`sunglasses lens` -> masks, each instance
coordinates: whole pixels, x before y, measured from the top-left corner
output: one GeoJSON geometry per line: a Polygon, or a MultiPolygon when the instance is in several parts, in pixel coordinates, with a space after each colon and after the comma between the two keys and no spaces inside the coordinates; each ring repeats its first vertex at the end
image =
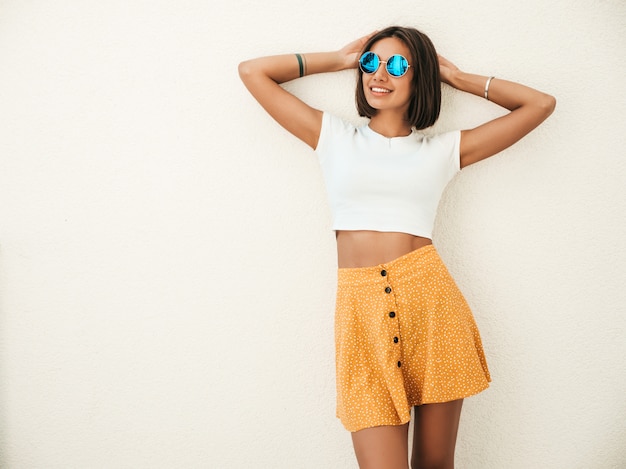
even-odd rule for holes
{"type": "Polygon", "coordinates": [[[386,67],[389,74],[395,77],[399,77],[404,75],[408,69],[408,64],[407,59],[400,55],[394,55],[388,59],[386,67]]]}
{"type": "Polygon", "coordinates": [[[371,52],[365,52],[361,57],[359,61],[360,67],[363,72],[370,74],[376,72],[379,66],[379,57],[375,53],[371,52]]]}

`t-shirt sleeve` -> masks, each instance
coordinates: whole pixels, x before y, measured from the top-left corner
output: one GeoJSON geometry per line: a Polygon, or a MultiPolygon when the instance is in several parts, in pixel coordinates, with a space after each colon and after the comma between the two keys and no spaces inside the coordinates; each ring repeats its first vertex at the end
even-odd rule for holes
{"type": "Polygon", "coordinates": [[[340,136],[348,130],[349,125],[340,118],[325,111],[322,118],[322,124],[318,141],[315,151],[320,162],[324,161],[332,151],[332,143],[340,136]]]}
{"type": "Polygon", "coordinates": [[[438,135],[442,146],[443,159],[444,159],[449,180],[453,178],[461,169],[460,164],[460,148],[461,130],[454,130],[438,135]]]}

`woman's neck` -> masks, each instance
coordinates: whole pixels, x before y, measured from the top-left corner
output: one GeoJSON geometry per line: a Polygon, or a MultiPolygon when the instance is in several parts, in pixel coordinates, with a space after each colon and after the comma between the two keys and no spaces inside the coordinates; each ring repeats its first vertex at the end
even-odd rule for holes
{"type": "Polygon", "coordinates": [[[402,117],[395,114],[393,115],[379,111],[378,113],[370,119],[369,126],[372,130],[386,137],[390,138],[406,136],[410,135],[412,131],[411,125],[402,117]]]}

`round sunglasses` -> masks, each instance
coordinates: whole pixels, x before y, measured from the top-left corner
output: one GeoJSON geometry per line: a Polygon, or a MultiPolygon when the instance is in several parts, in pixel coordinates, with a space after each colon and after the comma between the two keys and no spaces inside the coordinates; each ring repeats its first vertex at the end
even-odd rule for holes
{"type": "Polygon", "coordinates": [[[385,68],[388,74],[393,77],[401,77],[406,74],[410,66],[406,58],[398,54],[393,55],[386,60],[388,61],[382,61],[378,55],[370,51],[364,53],[359,60],[359,66],[363,73],[371,74],[375,73],[378,69],[381,63],[386,64],[385,68]]]}

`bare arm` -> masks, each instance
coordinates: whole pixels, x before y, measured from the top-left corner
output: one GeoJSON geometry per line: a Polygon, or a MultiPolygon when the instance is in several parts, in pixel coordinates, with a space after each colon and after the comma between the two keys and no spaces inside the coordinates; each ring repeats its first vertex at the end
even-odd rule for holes
{"type": "MultiPolygon", "coordinates": [[[[242,62],[239,66],[239,74],[243,82],[252,95],[275,120],[287,130],[313,148],[316,148],[321,130],[322,112],[308,105],[282,88],[280,84],[300,77],[300,68],[296,54],[262,57],[242,62]]],[[[306,67],[307,75],[319,73],[338,71],[356,67],[356,57],[369,36],[365,36],[347,45],[338,51],[302,54],[306,67]]]]}
{"type": "MultiPolygon", "coordinates": [[[[506,115],[488,122],[470,130],[463,130],[461,140],[461,167],[480,161],[507,148],[525,136],[545,120],[554,110],[557,100],[552,96],[529,87],[516,83],[496,78],[490,81],[488,96],[489,100],[511,111],[506,115]]],[[[439,58],[442,81],[460,90],[484,97],[485,85],[489,77],[471,74],[463,72],[446,59],[440,56],[439,58]]]]}

